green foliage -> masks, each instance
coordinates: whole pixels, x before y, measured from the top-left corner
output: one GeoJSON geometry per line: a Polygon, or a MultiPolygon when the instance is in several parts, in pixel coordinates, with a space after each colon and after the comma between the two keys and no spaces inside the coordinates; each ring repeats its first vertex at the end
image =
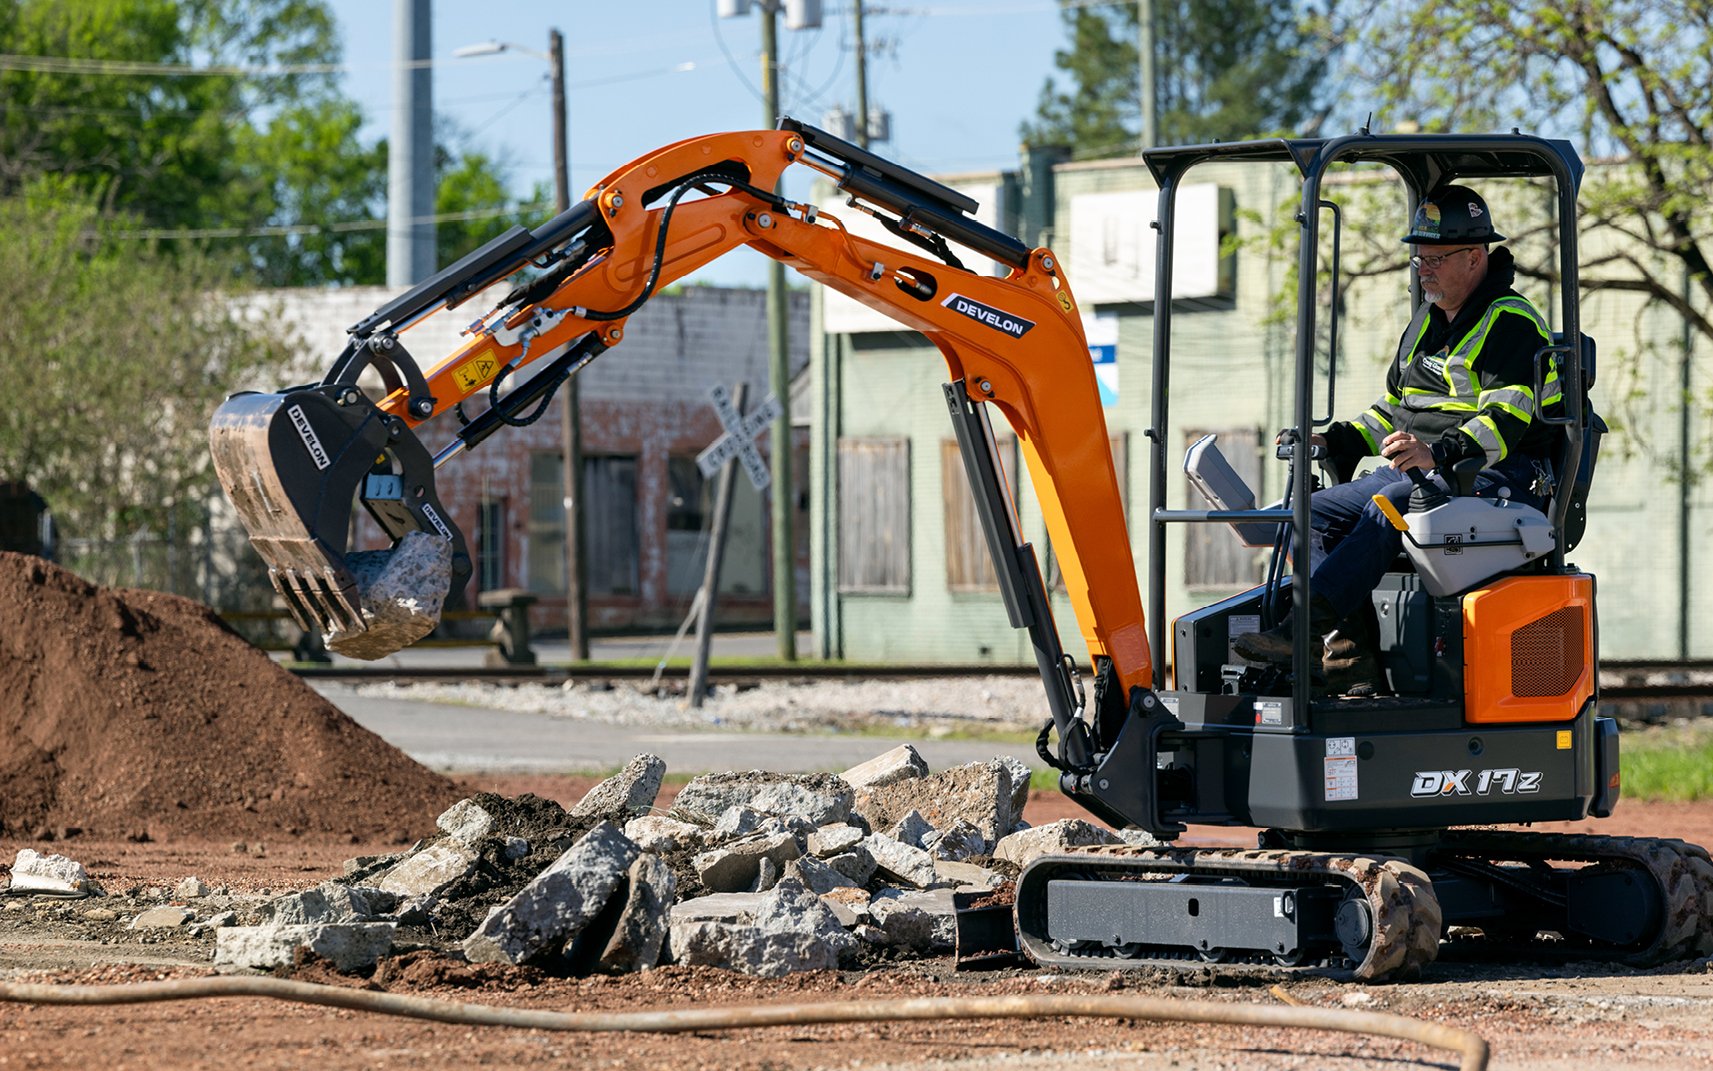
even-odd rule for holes
{"type": "MultiPolygon", "coordinates": [[[[1328,55],[1319,41],[1318,20],[1303,4],[1273,4],[1258,0],[1154,0],[1157,137],[1162,145],[1255,137],[1274,132],[1293,132],[1314,117],[1328,55]]],[[[1134,153],[1139,139],[1141,107],[1138,56],[1138,4],[1084,5],[1061,0],[1070,48],[1056,52],[1055,63],[1068,82],[1068,89],[1051,77],[1043,87],[1036,119],[1022,126],[1026,143],[1068,145],[1079,159],[1134,153]]]]}
{"type": "MultiPolygon", "coordinates": [[[[247,279],[266,286],[380,283],[385,276],[385,210],[387,163],[385,144],[364,144],[360,107],[339,92],[334,71],[342,59],[334,20],[323,0],[0,0],[0,53],[45,58],[38,69],[0,71],[0,197],[15,196],[38,179],[49,176],[108,213],[124,213],[137,231],[182,235],[174,250],[200,240],[228,254],[247,279]],[[217,68],[223,73],[175,74],[161,68],[217,68]],[[109,66],[83,70],[81,61],[101,61],[109,66]]],[[[486,157],[443,150],[438,153],[454,189],[441,192],[441,211],[477,216],[508,205],[502,172],[486,157]]],[[[441,249],[459,251],[510,224],[510,218],[458,220],[447,228],[441,249]]]]}
{"type": "Polygon", "coordinates": [[[49,500],[66,536],[111,538],[141,532],[163,532],[197,514],[212,479],[205,431],[210,413],[234,385],[252,379],[258,367],[279,367],[285,358],[282,342],[239,320],[219,288],[226,266],[195,253],[166,256],[148,244],[110,239],[110,231],[129,222],[112,219],[77,194],[75,181],[61,175],[0,201],[0,277],[9,281],[7,345],[0,348],[0,382],[7,384],[6,418],[0,421],[0,479],[26,479],[49,500]]]}
{"type": "Polygon", "coordinates": [[[1623,798],[1682,801],[1713,799],[1713,735],[1704,726],[1690,729],[1647,730],[1626,734],[1620,763],[1623,798]]]}

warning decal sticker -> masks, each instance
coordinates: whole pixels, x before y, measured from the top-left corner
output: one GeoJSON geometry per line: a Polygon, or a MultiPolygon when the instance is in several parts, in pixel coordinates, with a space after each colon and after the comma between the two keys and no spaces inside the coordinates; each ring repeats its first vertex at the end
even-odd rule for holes
{"type": "Polygon", "coordinates": [[[498,363],[491,350],[484,350],[454,370],[454,378],[460,390],[466,394],[473,392],[483,386],[495,373],[498,363]]]}

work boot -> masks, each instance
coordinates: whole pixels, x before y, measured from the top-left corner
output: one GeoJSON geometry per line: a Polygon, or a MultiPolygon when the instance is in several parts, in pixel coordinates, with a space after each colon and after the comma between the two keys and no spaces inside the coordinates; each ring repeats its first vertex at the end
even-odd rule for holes
{"type": "Polygon", "coordinates": [[[1371,697],[1391,693],[1377,655],[1378,634],[1371,610],[1364,609],[1340,624],[1338,629],[1326,636],[1322,662],[1328,687],[1337,694],[1359,697],[1371,697]]]}
{"type": "MultiPolygon", "coordinates": [[[[1233,648],[1240,656],[1249,661],[1281,664],[1290,662],[1293,656],[1296,612],[1294,607],[1280,624],[1269,630],[1239,635],[1233,640],[1233,648]]],[[[1310,602],[1310,625],[1314,636],[1319,637],[1332,630],[1337,624],[1337,612],[1323,598],[1316,596],[1310,602]]],[[[1319,663],[1322,644],[1316,643],[1311,646],[1311,656],[1319,663]]]]}

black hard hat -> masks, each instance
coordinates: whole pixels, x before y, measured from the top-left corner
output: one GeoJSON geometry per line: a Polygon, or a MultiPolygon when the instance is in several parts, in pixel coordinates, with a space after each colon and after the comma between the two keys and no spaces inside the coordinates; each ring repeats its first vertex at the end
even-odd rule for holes
{"type": "Polygon", "coordinates": [[[1461,185],[1445,185],[1432,190],[1417,206],[1410,231],[1401,239],[1405,243],[1448,244],[1467,242],[1483,244],[1504,241],[1505,237],[1494,231],[1486,202],[1474,191],[1461,185]]]}

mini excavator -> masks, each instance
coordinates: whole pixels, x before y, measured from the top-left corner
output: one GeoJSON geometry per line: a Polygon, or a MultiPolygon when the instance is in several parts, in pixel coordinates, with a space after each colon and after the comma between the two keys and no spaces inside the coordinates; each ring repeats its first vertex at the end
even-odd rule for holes
{"type": "MultiPolygon", "coordinates": [[[[516,226],[349,328],[349,342],[320,384],[231,397],[212,418],[216,471],[299,624],[330,634],[364,630],[367,592],[346,547],[356,501],[397,544],[423,534],[449,543],[451,576],[421,595],[434,603],[471,571],[463,536],[434,493],[435,468],[501,429],[537,418],[561,382],[623,339],[626,320],[658,289],[745,244],[929,337],[950,369],[944,393],[1013,628],[1027,629],[1051,714],[1038,748],[1069,796],[1104,821],[1157,839],[1045,856],[1023,870],[996,941],[1056,969],[1218,964],[1217,970],[1306,970],[1371,981],[1412,976],[1437,956],[1594,960],[1644,966],[1713,951],[1713,864],[1705,849],[1678,841],[1516,831],[1502,826],[1609,816],[1619,797],[1617,724],[1598,715],[1595,580],[1565,561],[1580,535],[1600,425],[1587,400],[1596,366],[1577,316],[1576,197],[1583,166],[1568,143],[1519,135],[1358,135],[1155,149],[1143,155],[1159,186],[1147,560],[1162,563],[1169,524],[1228,523],[1278,532],[1266,584],[1167,622],[1163,571],[1149,575],[1149,631],[1078,302],[1056,256],[976,221],[970,197],[789,117],[775,130],[695,136],[612,171],[579,204],[532,230],[516,226]],[[1406,552],[1373,595],[1390,697],[1331,696],[1317,679],[1305,629],[1290,666],[1263,670],[1236,657],[1231,638],[1309,600],[1309,541],[1316,426],[1317,316],[1336,310],[1341,213],[1322,185],[1334,166],[1390,167],[1413,203],[1443,181],[1523,177],[1552,184],[1558,228],[1560,335],[1537,355],[1539,383],[1556,367],[1566,402],[1558,468],[1547,511],[1474,497],[1463,475],[1428,513],[1406,515],[1406,552]],[[1175,202],[1186,172],[1209,161],[1287,165],[1301,181],[1293,433],[1280,437],[1288,496],[1272,508],[1166,508],[1175,202]],[[989,414],[996,411],[1016,434],[1093,670],[1088,692],[1057,631],[1035,552],[1021,537],[989,414]],[[819,171],[899,241],[895,247],[853,235],[832,215],[774,193],[793,164],[819,171]],[[424,371],[402,339],[428,315],[480,302],[457,350],[424,371]],[[1254,850],[1174,845],[1190,823],[1262,828],[1254,850]],[[452,440],[431,456],[416,429],[450,408],[459,418],[452,440]],[[1004,278],[966,269],[954,245],[1003,265],[1004,278]],[[372,368],[385,387],[375,402],[356,384],[372,368]],[[1328,253],[1334,298],[1318,293],[1328,253]],[[488,407],[468,417],[463,404],[481,392],[488,407]],[[490,307],[489,288],[517,277],[490,307]],[[536,373],[501,389],[526,364],[536,373]]],[[[985,928],[960,916],[960,942],[985,928]]]]}

